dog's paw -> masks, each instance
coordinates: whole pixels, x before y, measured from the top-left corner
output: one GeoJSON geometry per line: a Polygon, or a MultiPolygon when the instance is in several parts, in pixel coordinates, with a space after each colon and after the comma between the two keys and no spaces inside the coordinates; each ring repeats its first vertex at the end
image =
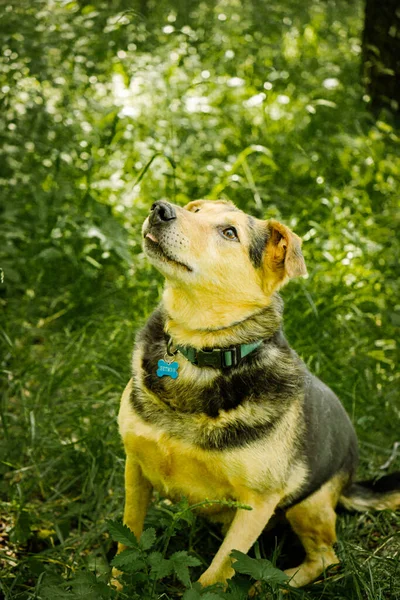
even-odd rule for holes
{"type": "MultiPolygon", "coordinates": [[[[251,587],[248,593],[248,598],[258,598],[264,600],[272,600],[277,596],[274,596],[272,592],[266,591],[265,588],[263,589],[262,581],[256,581],[251,587]]],[[[284,590],[280,590],[281,595],[287,592],[284,590]]]]}
{"type": "Polygon", "coordinates": [[[235,570],[230,566],[218,571],[214,571],[210,568],[205,571],[198,580],[202,587],[207,587],[213,585],[217,583],[222,583],[225,589],[227,586],[227,580],[233,577],[235,570]]]}
{"type": "Polygon", "coordinates": [[[118,578],[122,575],[122,572],[117,569],[115,567],[112,569],[111,578],[109,582],[109,585],[113,587],[118,591],[122,591],[123,587],[123,585],[119,580],[118,578]]]}
{"type": "Polygon", "coordinates": [[[313,560],[305,560],[302,564],[295,568],[286,569],[284,573],[290,578],[288,582],[289,586],[294,587],[302,587],[311,583],[321,576],[324,577],[328,568],[338,569],[340,565],[340,562],[333,549],[330,548],[321,553],[313,560]]]}
{"type": "MultiPolygon", "coordinates": [[[[273,600],[275,597],[272,592],[269,592],[263,589],[262,581],[256,581],[251,587],[248,592],[248,598],[258,598],[264,600],[273,600]]],[[[289,591],[281,588],[279,591],[282,596],[286,595],[289,591]]]]}
{"type": "Polygon", "coordinates": [[[256,581],[251,587],[248,593],[248,597],[251,598],[253,598],[257,596],[261,591],[262,585],[261,581],[256,581]]]}

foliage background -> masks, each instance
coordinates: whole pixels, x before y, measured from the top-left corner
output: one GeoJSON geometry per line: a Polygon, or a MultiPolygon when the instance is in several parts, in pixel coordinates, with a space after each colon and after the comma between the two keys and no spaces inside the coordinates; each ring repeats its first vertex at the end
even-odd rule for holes
{"type": "MultiPolygon", "coordinates": [[[[350,414],[360,438],[362,476],[375,476],[390,456],[399,428],[398,376],[395,371],[399,317],[398,257],[399,135],[388,113],[372,119],[360,80],[360,39],[363,21],[362,2],[315,0],[303,4],[293,0],[124,1],[22,0],[2,3],[0,77],[1,126],[1,264],[5,276],[1,288],[1,421],[2,576],[0,585],[6,598],[54,598],[54,584],[67,597],[106,597],[114,592],[95,587],[105,580],[114,549],[105,520],[121,518],[123,498],[123,454],[115,423],[119,397],[130,373],[129,357],[135,332],[151,311],[163,287],[159,275],[145,262],[140,243],[140,226],[153,201],[164,197],[180,204],[199,197],[228,198],[256,216],[280,218],[302,236],[310,278],[294,282],[284,291],[286,335],[308,365],[338,393],[350,414]],[[87,589],[79,578],[90,571],[96,575],[87,589]],[[59,587],[64,579],[73,587],[59,587]]],[[[398,516],[387,513],[340,517],[340,552],[345,564],[339,575],[291,596],[346,598],[395,598],[399,559],[398,516]]],[[[174,549],[188,549],[207,565],[216,549],[221,535],[198,519],[178,530],[174,549]]],[[[152,597],[177,598],[183,585],[172,577],[158,581],[152,597]]],[[[161,540],[167,528],[158,515],[159,502],[149,516],[161,540]]],[[[130,597],[141,597],[139,584],[130,583],[130,597]]],[[[280,546],[273,556],[286,553],[280,546]]]]}

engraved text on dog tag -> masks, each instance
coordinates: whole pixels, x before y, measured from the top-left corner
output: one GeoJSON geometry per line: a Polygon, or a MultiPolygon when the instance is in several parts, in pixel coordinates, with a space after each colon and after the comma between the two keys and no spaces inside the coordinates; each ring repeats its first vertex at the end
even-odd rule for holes
{"type": "Polygon", "coordinates": [[[178,379],[178,371],[179,365],[176,361],[169,363],[161,358],[158,362],[158,368],[156,373],[158,377],[168,376],[174,379],[178,379]]]}

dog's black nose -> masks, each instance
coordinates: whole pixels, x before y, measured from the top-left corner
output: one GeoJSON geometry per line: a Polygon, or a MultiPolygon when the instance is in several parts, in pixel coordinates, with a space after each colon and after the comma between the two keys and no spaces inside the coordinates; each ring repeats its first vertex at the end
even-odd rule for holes
{"type": "Polygon", "coordinates": [[[167,202],[163,201],[158,201],[153,204],[151,208],[151,212],[149,217],[149,221],[151,225],[162,224],[177,218],[176,217],[176,212],[174,206],[167,202]]]}

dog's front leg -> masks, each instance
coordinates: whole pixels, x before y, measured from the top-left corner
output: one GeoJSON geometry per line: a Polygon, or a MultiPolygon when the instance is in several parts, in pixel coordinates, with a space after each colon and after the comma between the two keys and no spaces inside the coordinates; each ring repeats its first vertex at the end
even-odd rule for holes
{"type": "MultiPolygon", "coordinates": [[[[143,530],[144,521],[151,496],[152,490],[152,485],[144,476],[141,467],[131,455],[127,454],[125,466],[125,499],[124,516],[123,520],[124,524],[128,526],[135,535],[135,537],[139,540],[143,530]]],[[[118,549],[118,553],[125,549],[125,545],[119,544],[118,549]]]]}
{"type": "Polygon", "coordinates": [[[202,575],[199,580],[202,586],[208,586],[220,582],[226,583],[226,580],[232,577],[234,573],[231,561],[230,554],[234,549],[242,552],[246,554],[255,542],[272,516],[281,496],[277,494],[264,498],[258,498],[252,501],[245,502],[252,507],[251,511],[242,509],[238,509],[224,540],[208,569],[202,575]]]}
{"type": "MultiPolygon", "coordinates": [[[[135,535],[135,537],[139,540],[143,529],[144,521],[148,505],[150,501],[152,490],[152,486],[148,480],[144,477],[141,467],[136,461],[134,456],[127,454],[125,466],[125,499],[124,516],[123,521],[135,535]]],[[[112,584],[120,590],[122,585],[115,579],[122,573],[117,569],[113,567],[112,576],[112,584]]],[[[122,552],[127,547],[119,542],[117,553],[122,552]]]]}

